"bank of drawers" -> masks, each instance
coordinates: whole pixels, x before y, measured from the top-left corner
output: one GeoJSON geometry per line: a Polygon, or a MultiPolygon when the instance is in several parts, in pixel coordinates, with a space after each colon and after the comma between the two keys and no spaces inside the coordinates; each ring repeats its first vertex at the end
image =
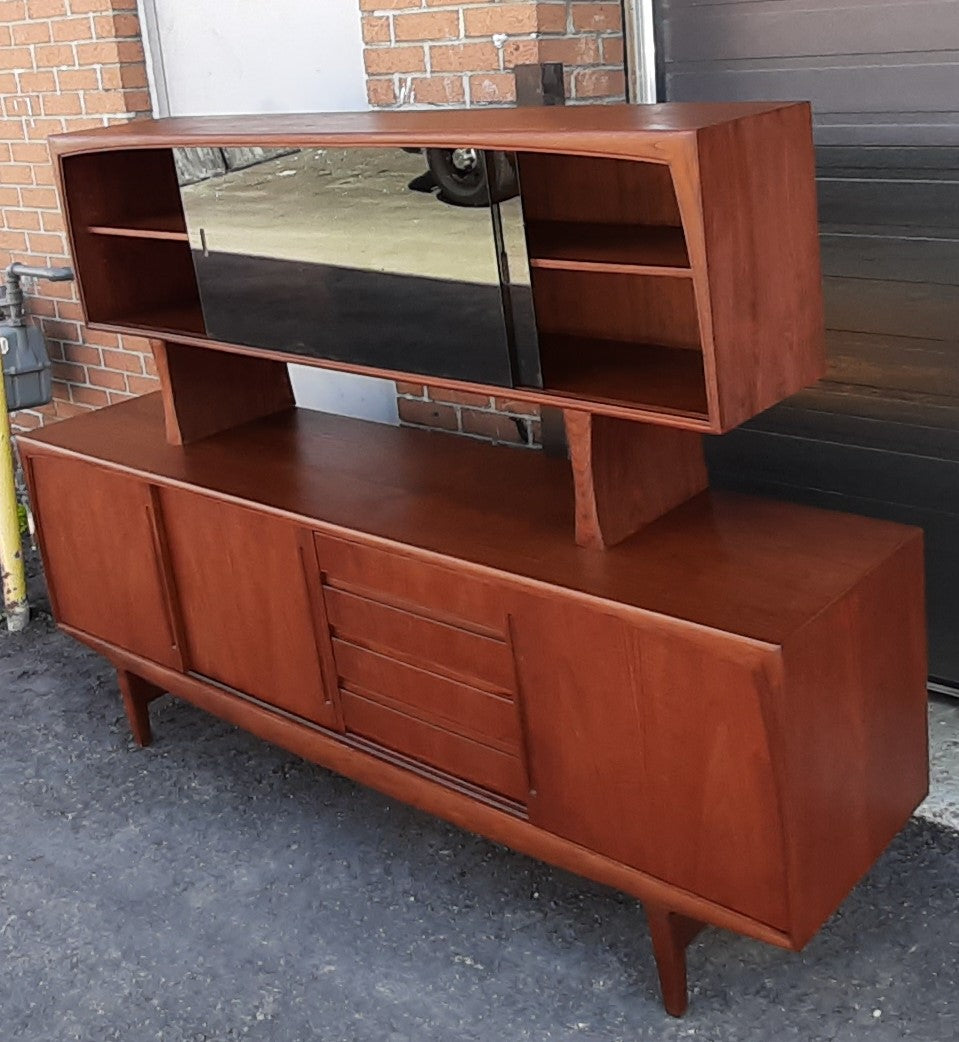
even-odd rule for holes
{"type": "Polygon", "coordinates": [[[351,733],[448,775],[524,804],[528,786],[516,692],[514,661],[502,591],[493,583],[380,549],[317,534],[316,545],[323,583],[323,594],[345,728],[351,733]]]}

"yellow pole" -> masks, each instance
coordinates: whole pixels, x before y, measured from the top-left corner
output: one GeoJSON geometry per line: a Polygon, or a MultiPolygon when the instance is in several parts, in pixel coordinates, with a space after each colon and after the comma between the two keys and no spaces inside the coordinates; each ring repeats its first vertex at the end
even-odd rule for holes
{"type": "Polygon", "coordinates": [[[22,630],[28,625],[29,613],[15,483],[13,449],[3,374],[2,353],[0,353],[0,576],[2,576],[3,600],[8,630],[13,633],[22,630]]]}

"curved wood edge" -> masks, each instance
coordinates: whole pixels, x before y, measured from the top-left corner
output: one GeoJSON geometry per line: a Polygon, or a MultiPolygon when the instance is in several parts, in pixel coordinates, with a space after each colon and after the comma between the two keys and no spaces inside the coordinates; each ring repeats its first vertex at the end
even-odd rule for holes
{"type": "Polygon", "coordinates": [[[175,445],[183,445],[294,406],[295,402],[287,366],[284,362],[238,354],[216,354],[203,349],[159,340],[150,340],[161,383],[167,441],[175,445]]]}
{"type": "Polygon", "coordinates": [[[808,106],[807,102],[770,102],[631,104],[496,109],[284,114],[264,116],[214,116],[138,120],[114,126],[51,135],[49,142],[53,156],[128,148],[269,146],[278,143],[295,147],[455,147],[465,144],[493,150],[556,152],[666,162],[670,147],[665,139],[689,135],[716,124],[754,117],[783,107],[808,106]]]}
{"type": "Polygon", "coordinates": [[[589,549],[604,549],[621,541],[709,486],[701,437],[698,433],[629,421],[583,412],[564,410],[575,496],[575,537],[578,545],[589,549]]]}

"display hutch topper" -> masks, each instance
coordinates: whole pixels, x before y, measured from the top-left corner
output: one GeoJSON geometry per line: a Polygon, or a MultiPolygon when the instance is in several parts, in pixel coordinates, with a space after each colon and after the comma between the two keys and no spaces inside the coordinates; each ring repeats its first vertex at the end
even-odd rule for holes
{"type": "MultiPolygon", "coordinates": [[[[143,121],[51,139],[86,318],[91,328],[152,338],[162,390],[20,438],[58,623],[113,662],[136,741],[150,742],[149,702],[167,691],[317,763],[517,850],[632,894],[646,906],[666,1009],[686,1009],[685,947],[705,923],[791,949],[802,949],[906,821],[927,790],[922,537],[915,528],[707,489],[701,436],[726,431],[817,379],[823,371],[822,308],[809,106],[779,103],[457,111],[143,121]],[[294,217],[299,236],[270,253],[248,238],[242,204],[231,201],[232,227],[221,222],[228,178],[212,191],[179,187],[176,148],[281,149],[300,174],[334,186],[338,164],[418,150],[469,148],[485,163],[491,205],[446,219],[483,222],[492,264],[485,278],[391,271],[364,259],[365,238],[341,235],[332,261],[321,247],[338,232],[335,192],[294,217]],[[295,408],[287,361],[411,380],[564,409],[570,461],[416,429],[394,428],[295,408]],[[501,191],[495,171],[512,171],[513,193],[501,191]]],[[[293,198],[262,177],[259,203],[286,213],[293,198]]],[[[396,223],[394,239],[426,226],[396,223]]]]}

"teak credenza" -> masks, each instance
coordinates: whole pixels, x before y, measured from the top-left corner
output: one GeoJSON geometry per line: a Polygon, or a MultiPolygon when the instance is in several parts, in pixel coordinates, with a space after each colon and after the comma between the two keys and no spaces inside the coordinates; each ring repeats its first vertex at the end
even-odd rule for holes
{"type": "Polygon", "coordinates": [[[167,691],[318,763],[511,847],[637,896],[647,910],[666,1008],[678,1016],[686,1009],[685,947],[705,923],[799,950],[882,852],[927,791],[922,534],[894,524],[708,490],[701,435],[725,431],[818,378],[824,365],[812,146],[808,105],[657,106],[146,121],[53,139],[85,314],[91,327],[152,337],[163,390],[20,437],[55,614],[62,627],[112,661],[136,741],[150,742],[149,702],[167,691]],[[570,461],[428,431],[385,426],[295,408],[286,362],[293,360],[560,406],[565,414],[570,461]],[[481,278],[427,267],[433,251],[454,269],[455,237],[405,259],[416,271],[364,259],[367,248],[392,248],[447,220],[488,230],[490,264],[481,278]],[[451,157],[489,205],[457,208],[408,189],[388,158],[405,147],[451,157]],[[179,186],[174,148],[279,149],[278,158],[196,189],[179,186]],[[339,195],[367,182],[336,171],[376,157],[364,167],[392,216],[382,244],[350,231],[366,215],[339,195]]]}

